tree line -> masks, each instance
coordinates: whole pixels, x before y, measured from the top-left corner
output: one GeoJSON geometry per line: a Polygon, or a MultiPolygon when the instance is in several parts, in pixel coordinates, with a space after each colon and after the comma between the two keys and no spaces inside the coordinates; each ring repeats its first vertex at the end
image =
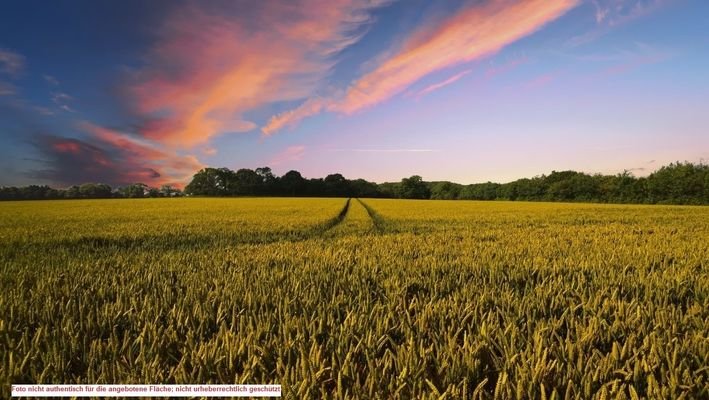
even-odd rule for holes
{"type": "Polygon", "coordinates": [[[544,201],[660,204],[709,204],[709,165],[704,163],[677,162],[662,167],[646,177],[636,177],[627,171],[615,175],[589,174],[573,171],[554,171],[547,175],[520,179],[504,184],[490,182],[466,185],[445,181],[427,182],[417,175],[403,179],[399,182],[378,184],[361,179],[350,180],[339,174],[331,174],[323,178],[304,178],[298,171],[292,170],[279,177],[273,174],[269,167],[233,170],[226,168],[205,168],[196,173],[182,192],[166,184],[158,189],[139,183],[114,189],[107,185],[89,183],[64,189],[53,189],[47,186],[7,187],[0,188],[0,200],[80,198],[115,198],[197,196],[277,196],[300,197],[368,197],[418,199],[544,201]]]}
{"type": "Polygon", "coordinates": [[[0,187],[0,200],[46,200],[69,199],[92,199],[125,198],[164,197],[173,197],[185,195],[182,191],[170,185],[164,185],[159,188],[151,187],[142,183],[137,183],[115,188],[106,184],[98,183],[87,183],[79,185],[75,185],[65,189],[57,189],[44,185],[33,185],[22,187],[0,187]]]}

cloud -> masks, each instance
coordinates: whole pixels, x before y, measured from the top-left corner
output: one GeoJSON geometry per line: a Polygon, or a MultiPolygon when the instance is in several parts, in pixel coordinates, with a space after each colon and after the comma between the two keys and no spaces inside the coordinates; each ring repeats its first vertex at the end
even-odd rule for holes
{"type": "Polygon", "coordinates": [[[99,182],[117,186],[140,182],[155,186],[170,184],[180,187],[198,170],[204,167],[193,155],[177,155],[163,151],[154,144],[132,136],[87,122],[83,122],[78,125],[79,130],[88,133],[88,137],[81,139],[48,134],[38,134],[32,142],[39,151],[45,168],[31,171],[29,175],[36,179],[47,180],[53,183],[66,186],[88,182],[99,182]]]}
{"type": "Polygon", "coordinates": [[[566,47],[577,47],[591,42],[605,35],[616,27],[624,25],[654,12],[671,2],[671,0],[594,0],[592,3],[596,27],[588,32],[573,37],[566,42],[566,47]]]}
{"type": "Polygon", "coordinates": [[[513,70],[519,66],[527,63],[530,61],[528,57],[524,56],[512,59],[500,65],[490,66],[485,72],[485,77],[489,79],[501,74],[503,74],[513,70]]]}
{"type": "Polygon", "coordinates": [[[160,38],[146,57],[146,65],[133,73],[127,92],[139,115],[145,120],[140,132],[146,137],[177,148],[188,148],[205,143],[220,133],[250,131],[258,127],[244,116],[247,112],[275,102],[290,101],[312,96],[330,72],[338,52],[359,40],[363,29],[372,19],[369,11],[387,2],[370,0],[304,0],[298,2],[264,1],[245,12],[241,7],[230,10],[209,11],[207,6],[199,8],[187,6],[170,14],[159,28],[160,38]]]}
{"type": "Polygon", "coordinates": [[[25,58],[19,54],[6,49],[0,48],[0,73],[2,73],[15,77],[20,74],[24,67],[25,62],[25,58]]]}
{"type": "Polygon", "coordinates": [[[593,3],[595,10],[595,17],[597,24],[605,24],[611,26],[615,26],[643,16],[649,14],[668,2],[668,0],[594,0],[593,3]]]}
{"type": "Polygon", "coordinates": [[[610,10],[609,8],[601,6],[601,4],[596,0],[595,0],[591,3],[594,5],[595,9],[595,18],[597,23],[599,24],[603,22],[609,14],[610,10]]]}
{"type": "Polygon", "coordinates": [[[472,69],[469,69],[454,75],[446,80],[430,85],[418,92],[415,96],[420,97],[425,95],[431,92],[439,89],[449,85],[457,81],[464,76],[472,72],[472,69]]]}
{"type": "Polygon", "coordinates": [[[291,162],[297,161],[301,160],[305,153],[306,147],[302,145],[298,145],[296,146],[291,146],[287,148],[273,157],[270,162],[270,165],[276,166],[291,162]]]}
{"type": "Polygon", "coordinates": [[[526,90],[531,90],[538,89],[547,85],[556,79],[556,73],[545,73],[534,78],[526,82],[521,86],[526,90]]]}
{"type": "Polygon", "coordinates": [[[72,113],[77,112],[67,103],[75,99],[71,96],[62,92],[51,92],[51,101],[61,110],[72,113]]]}
{"type": "Polygon", "coordinates": [[[614,65],[607,68],[602,71],[601,75],[608,76],[618,75],[626,73],[636,69],[645,65],[655,64],[666,60],[670,58],[670,55],[666,54],[661,54],[650,54],[642,56],[638,56],[631,59],[626,62],[614,65]]]}
{"type": "Polygon", "coordinates": [[[304,118],[318,114],[326,109],[329,104],[329,99],[319,97],[315,97],[307,100],[297,108],[276,115],[270,118],[266,125],[261,129],[263,134],[268,136],[286,127],[292,127],[304,118]]]}
{"type": "Polygon", "coordinates": [[[65,93],[61,92],[54,92],[56,93],[52,93],[51,97],[52,101],[56,104],[60,104],[67,101],[73,100],[73,97],[65,93]]]}
{"type": "Polygon", "coordinates": [[[443,23],[434,30],[423,37],[415,32],[399,52],[375,69],[358,80],[349,88],[343,101],[334,108],[341,112],[350,114],[379,103],[399,93],[411,84],[432,72],[494,54],[507,45],[534,32],[549,22],[556,19],[577,4],[577,0],[535,0],[519,1],[503,0],[474,3],[443,23]]]}
{"type": "Polygon", "coordinates": [[[595,80],[628,73],[644,66],[660,63],[672,58],[675,54],[670,50],[659,48],[642,43],[637,42],[632,46],[624,50],[603,54],[593,54],[579,57],[580,60],[596,63],[601,63],[605,64],[600,70],[587,78],[589,80],[595,80]]]}
{"type": "MultiPolygon", "coordinates": [[[[114,184],[127,183],[120,174],[117,161],[104,149],[79,139],[62,137],[46,134],[42,134],[35,138],[33,143],[42,155],[46,168],[32,171],[28,174],[35,179],[47,180],[53,183],[67,186],[87,182],[98,182],[114,184]]],[[[128,168],[129,174],[134,174],[138,171],[128,168]]],[[[147,170],[141,170],[144,174],[147,170]]]]}
{"type": "Polygon", "coordinates": [[[32,109],[39,114],[43,116],[48,116],[55,115],[54,111],[46,107],[40,106],[32,106],[32,109]]]}
{"type": "Polygon", "coordinates": [[[441,150],[431,149],[419,149],[401,148],[387,149],[365,148],[350,148],[348,149],[328,149],[329,151],[342,152],[372,153],[427,153],[438,152],[441,150]]]}
{"type": "Polygon", "coordinates": [[[425,25],[411,33],[400,48],[387,51],[378,66],[352,83],[342,95],[327,100],[307,101],[300,107],[272,118],[263,129],[264,133],[271,134],[282,127],[293,125],[303,118],[324,111],[331,111],[347,114],[351,114],[380,103],[400,93],[412,84],[430,73],[475,60],[494,54],[509,44],[532,33],[559,17],[578,4],[578,0],[529,0],[523,1],[500,0],[470,3],[448,19],[436,20],[436,25],[425,25]]]}
{"type": "Polygon", "coordinates": [[[43,79],[49,84],[53,86],[57,86],[59,85],[59,81],[51,75],[45,74],[41,76],[43,77],[43,79]]]}
{"type": "Polygon", "coordinates": [[[106,147],[113,149],[120,159],[129,165],[138,166],[160,172],[160,179],[154,180],[156,184],[168,183],[173,184],[179,184],[187,180],[198,170],[205,166],[192,155],[181,155],[166,151],[160,148],[159,144],[114,130],[92,124],[87,121],[80,125],[82,129],[92,134],[93,138],[106,147]]]}
{"type": "MultiPolygon", "coordinates": [[[[17,78],[24,68],[25,60],[23,56],[6,49],[0,48],[0,74],[7,75],[8,79],[12,80],[13,78],[17,78]]],[[[17,94],[18,90],[16,86],[10,82],[6,81],[0,80],[0,96],[12,96],[17,94]]]]}
{"type": "Polygon", "coordinates": [[[16,94],[17,90],[16,86],[8,82],[6,82],[0,81],[0,96],[10,96],[16,94]]]}
{"type": "Polygon", "coordinates": [[[202,150],[203,154],[210,156],[217,154],[217,149],[213,147],[207,147],[203,149],[202,150]]]}

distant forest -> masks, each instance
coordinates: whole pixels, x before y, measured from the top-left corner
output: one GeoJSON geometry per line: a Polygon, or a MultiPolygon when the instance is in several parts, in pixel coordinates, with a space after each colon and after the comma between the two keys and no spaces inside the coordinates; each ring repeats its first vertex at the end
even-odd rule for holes
{"type": "Polygon", "coordinates": [[[7,187],[0,188],[0,200],[76,199],[81,198],[125,198],[195,196],[278,196],[301,197],[344,197],[467,200],[555,201],[574,202],[665,204],[709,204],[709,165],[704,163],[677,162],[662,167],[646,177],[635,177],[628,171],[615,175],[589,174],[573,171],[554,171],[547,175],[521,179],[502,184],[489,182],[466,185],[444,181],[428,182],[416,175],[403,179],[399,182],[378,184],[361,179],[350,180],[339,174],[332,174],[322,178],[305,179],[298,171],[292,170],[279,177],[273,174],[270,168],[242,169],[235,171],[225,168],[205,168],[196,173],[183,191],[167,185],[157,188],[138,183],[114,189],[105,184],[88,183],[63,189],[54,189],[47,186],[7,187]]]}

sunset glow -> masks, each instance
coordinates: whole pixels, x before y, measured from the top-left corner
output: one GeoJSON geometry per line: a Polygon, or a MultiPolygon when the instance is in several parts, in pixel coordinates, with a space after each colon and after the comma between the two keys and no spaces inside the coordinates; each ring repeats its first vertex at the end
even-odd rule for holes
{"type": "Polygon", "coordinates": [[[182,186],[202,167],[254,168],[270,165],[279,175],[294,168],[310,178],[334,173],[381,182],[417,174],[429,180],[450,180],[459,182],[504,181],[566,169],[613,174],[629,169],[640,176],[672,161],[698,162],[709,159],[709,39],[709,4],[698,0],[455,0],[439,2],[380,0],[303,0],[246,2],[132,1],[100,6],[87,2],[85,7],[62,8],[61,4],[28,1],[6,4],[0,20],[0,134],[2,138],[0,186],[37,183],[63,186],[90,181],[118,185],[136,182],[182,186]]]}

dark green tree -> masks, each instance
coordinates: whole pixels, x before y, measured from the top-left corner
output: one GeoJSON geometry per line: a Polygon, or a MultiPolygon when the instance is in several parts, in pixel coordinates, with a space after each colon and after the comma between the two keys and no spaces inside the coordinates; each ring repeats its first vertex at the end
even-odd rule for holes
{"type": "Polygon", "coordinates": [[[430,197],[430,191],[428,187],[424,181],[423,183],[422,176],[414,175],[408,178],[403,178],[399,187],[398,193],[398,197],[402,198],[413,199],[426,199],[430,197]]]}

